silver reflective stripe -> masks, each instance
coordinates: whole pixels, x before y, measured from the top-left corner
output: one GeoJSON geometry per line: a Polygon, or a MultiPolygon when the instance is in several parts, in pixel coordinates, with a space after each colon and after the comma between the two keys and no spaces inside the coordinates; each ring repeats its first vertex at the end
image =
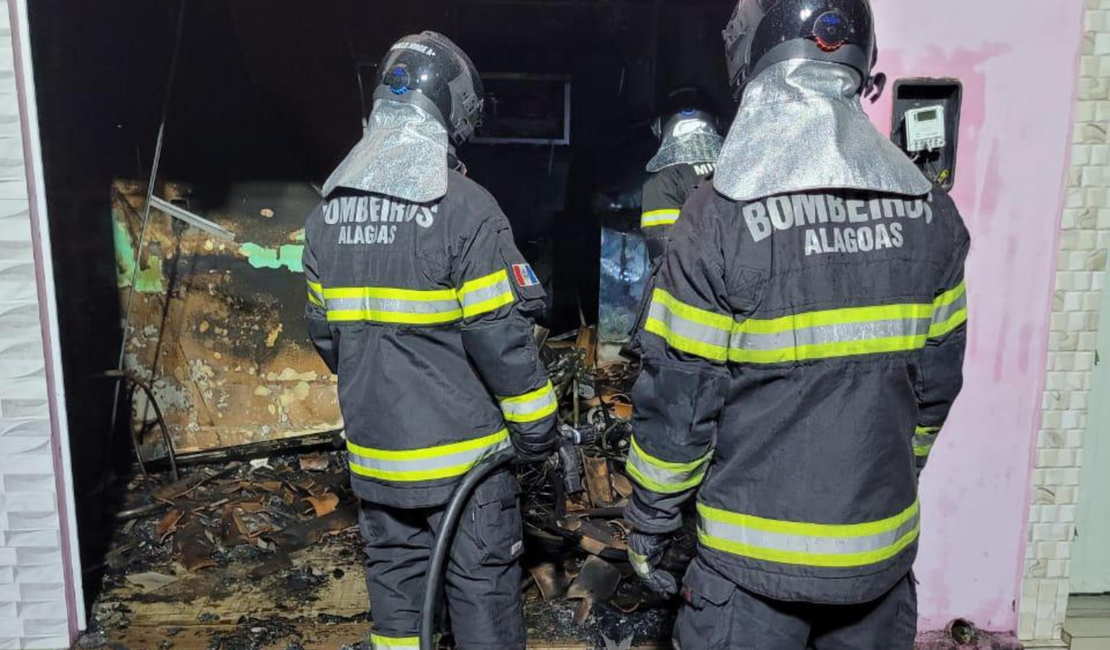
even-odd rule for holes
{"type": "MultiPolygon", "coordinates": [[[[371,458],[359,455],[353,451],[348,454],[351,463],[367,469],[392,473],[417,475],[422,474],[433,473],[437,470],[449,469],[473,464],[485,457],[510,446],[509,440],[505,439],[491,445],[475,449],[462,451],[440,456],[402,460],[371,458]]],[[[423,480],[422,475],[414,480],[423,480]]]]}
{"type": "Polygon", "coordinates": [[[628,455],[626,468],[633,481],[643,487],[658,493],[669,494],[680,492],[695,487],[701,483],[713,453],[712,449],[701,458],[686,463],[666,462],[652,457],[641,448],[633,437],[628,455]]]}
{"type": "Polygon", "coordinates": [[[963,292],[952,302],[945,305],[940,305],[935,308],[932,320],[932,324],[939,324],[947,322],[955,313],[967,307],[967,299],[966,292],[963,292]]]}
{"type": "Polygon", "coordinates": [[[326,302],[328,311],[359,311],[366,310],[382,312],[420,314],[434,314],[458,311],[459,305],[456,300],[405,300],[381,298],[363,297],[359,298],[328,298],[326,302]]]}
{"type": "Polygon", "coordinates": [[[915,433],[912,443],[915,455],[919,457],[928,456],[937,439],[940,432],[940,427],[927,427],[919,426],[915,428],[915,433]]]}
{"type": "Polygon", "coordinates": [[[461,296],[461,304],[465,309],[474,307],[486,301],[494,299],[508,292],[511,292],[511,285],[507,279],[502,279],[487,287],[470,290],[461,296]]]}
{"type": "Polygon", "coordinates": [[[774,333],[757,333],[738,331],[733,334],[731,344],[732,349],[759,350],[777,350],[804,346],[887,338],[915,336],[927,333],[931,323],[930,319],[899,319],[818,326],[774,333]]]}
{"type": "Polygon", "coordinates": [[[665,324],[669,333],[698,342],[726,349],[729,344],[730,332],[726,330],[710,326],[686,319],[669,309],[666,304],[654,300],[649,307],[648,318],[656,320],[665,324]]]}
{"type": "Polygon", "coordinates": [[[817,536],[788,534],[726,523],[702,516],[700,520],[702,531],[713,537],[749,547],[779,552],[829,556],[876,552],[892,547],[916,529],[919,521],[919,512],[915,512],[912,516],[899,526],[891,530],[872,535],[850,536],[817,536]]]}
{"type": "Polygon", "coordinates": [[[935,434],[916,434],[914,437],[913,444],[915,455],[921,456],[926,455],[930,452],[936,441],[937,435],[935,434]]]}
{"type": "Polygon", "coordinates": [[[544,386],[537,390],[517,397],[507,398],[500,401],[501,408],[505,419],[511,422],[529,422],[541,419],[553,413],[558,404],[550,380],[544,386]]]}
{"type": "Polygon", "coordinates": [[[323,293],[322,285],[320,283],[309,280],[307,283],[309,300],[319,307],[323,307],[325,304],[325,299],[323,293]]]}
{"type": "Polygon", "coordinates": [[[648,561],[647,556],[638,553],[631,549],[629,549],[628,557],[635,573],[641,577],[648,577],[652,572],[652,568],[648,561]]]}

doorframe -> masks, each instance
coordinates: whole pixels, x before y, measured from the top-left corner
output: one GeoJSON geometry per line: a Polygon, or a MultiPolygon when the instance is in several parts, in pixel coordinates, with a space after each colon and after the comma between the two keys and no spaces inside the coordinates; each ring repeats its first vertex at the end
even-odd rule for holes
{"type": "Polygon", "coordinates": [[[74,504],[73,477],[58,320],[58,311],[45,191],[40,134],[29,26],[27,0],[8,0],[8,10],[10,23],[15,77],[19,106],[33,252],[49,407],[54,471],[70,642],[86,627],[86,616],[74,504]]]}

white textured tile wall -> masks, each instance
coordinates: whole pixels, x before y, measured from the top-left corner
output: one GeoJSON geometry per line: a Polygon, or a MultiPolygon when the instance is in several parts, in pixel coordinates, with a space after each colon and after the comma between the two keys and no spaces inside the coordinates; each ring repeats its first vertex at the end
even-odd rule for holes
{"type": "Polygon", "coordinates": [[[0,0],[0,649],[58,649],[68,647],[69,639],[63,562],[46,375],[35,272],[19,106],[16,85],[8,4],[0,0]]]}
{"type": "Polygon", "coordinates": [[[1024,578],[1019,606],[1019,637],[1029,647],[1063,647],[1061,637],[1070,585],[1070,560],[1078,497],[1079,475],[1097,338],[1110,239],[1110,142],[1107,131],[1110,126],[1110,0],[1086,0],[1085,30],[1067,200],[1063,216],[1050,334],[1046,386],[1042,402],[1043,412],[1033,477],[1024,578]]]}

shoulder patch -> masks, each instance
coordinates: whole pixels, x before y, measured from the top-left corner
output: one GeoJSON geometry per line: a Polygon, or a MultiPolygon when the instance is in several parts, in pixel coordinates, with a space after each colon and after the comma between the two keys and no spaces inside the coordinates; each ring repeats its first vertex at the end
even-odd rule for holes
{"type": "Polygon", "coordinates": [[[522,288],[539,285],[540,282],[528,263],[518,263],[512,265],[512,270],[515,281],[522,288]]]}

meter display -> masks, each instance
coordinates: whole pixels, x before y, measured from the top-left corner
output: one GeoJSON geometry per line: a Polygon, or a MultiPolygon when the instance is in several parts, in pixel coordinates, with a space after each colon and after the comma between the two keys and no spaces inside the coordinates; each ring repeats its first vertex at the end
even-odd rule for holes
{"type": "Polygon", "coordinates": [[[907,151],[913,153],[938,150],[944,147],[946,143],[944,112],[944,107],[939,105],[908,110],[905,114],[905,123],[907,151]]]}

